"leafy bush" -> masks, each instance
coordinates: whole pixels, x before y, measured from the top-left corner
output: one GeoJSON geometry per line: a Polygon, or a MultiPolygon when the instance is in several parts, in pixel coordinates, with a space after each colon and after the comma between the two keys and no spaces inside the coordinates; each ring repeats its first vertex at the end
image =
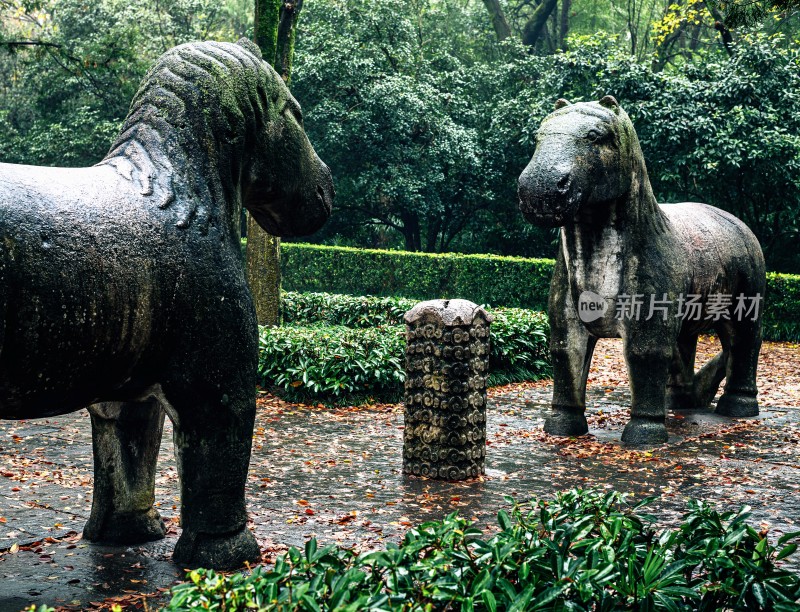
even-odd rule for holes
{"type": "Polygon", "coordinates": [[[112,118],[104,118],[100,111],[83,106],[66,113],[57,121],[37,119],[21,134],[8,121],[8,113],[0,110],[0,134],[4,135],[0,140],[0,157],[4,162],[59,166],[87,166],[98,162],[105,155],[119,130],[121,120],[112,118]]]}
{"type": "Polygon", "coordinates": [[[490,369],[489,384],[494,385],[537,379],[550,375],[548,340],[549,336],[549,322],[545,313],[513,308],[490,309],[494,319],[490,327],[491,337],[490,369]]]}
{"type": "MultiPolygon", "coordinates": [[[[403,366],[405,349],[403,316],[417,301],[400,298],[359,297],[321,293],[285,292],[281,308],[286,327],[261,329],[260,373],[263,383],[289,398],[353,402],[369,396],[386,400],[400,399],[405,374],[403,366]]],[[[490,368],[489,385],[538,379],[549,374],[547,343],[549,328],[546,316],[542,313],[518,309],[492,309],[490,368]]]]}
{"type": "Polygon", "coordinates": [[[653,517],[640,511],[653,497],[632,506],[621,493],[574,490],[556,495],[555,500],[515,505],[511,513],[498,513],[499,532],[487,540],[476,526],[454,514],[409,530],[399,546],[390,544],[383,550],[361,554],[331,544],[320,549],[315,538],[308,541],[303,552],[294,547],[278,558],[273,569],[258,568],[249,575],[224,576],[204,569],[189,572],[188,582],[174,588],[167,610],[174,612],[193,609],[242,610],[437,610],[572,610],[576,611],[647,610],[685,611],[696,610],[796,610],[800,594],[799,575],[779,568],[777,562],[794,554],[798,544],[790,543],[800,532],[783,535],[775,544],[748,523],[749,508],[720,513],[706,502],[692,501],[678,528],[656,529],[653,517]]]}
{"type": "Polygon", "coordinates": [[[259,373],[265,385],[276,387],[291,399],[310,399],[326,401],[346,398],[352,403],[368,395],[388,400],[399,399],[404,379],[403,361],[405,340],[403,328],[396,326],[367,329],[353,329],[341,326],[319,326],[312,327],[262,327],[260,335],[259,373]]]}
{"type": "Polygon", "coordinates": [[[767,277],[767,286],[763,324],[763,335],[766,340],[784,340],[794,342],[800,342],[800,275],[769,273],[767,277]]]}
{"type": "MultiPolygon", "coordinates": [[[[530,259],[487,255],[429,254],[283,243],[282,248],[282,281],[285,288],[294,291],[326,291],[356,295],[389,296],[424,299],[441,298],[463,298],[480,303],[545,311],[554,261],[547,259],[530,259]]],[[[764,306],[764,339],[800,342],[800,275],[768,273],[764,306]]]]}
{"type": "Polygon", "coordinates": [[[419,302],[413,299],[392,297],[356,296],[317,292],[283,292],[281,302],[281,314],[283,322],[290,325],[297,324],[301,325],[313,323],[320,323],[330,325],[340,325],[356,328],[367,328],[379,326],[403,324],[403,315],[419,302]]]}

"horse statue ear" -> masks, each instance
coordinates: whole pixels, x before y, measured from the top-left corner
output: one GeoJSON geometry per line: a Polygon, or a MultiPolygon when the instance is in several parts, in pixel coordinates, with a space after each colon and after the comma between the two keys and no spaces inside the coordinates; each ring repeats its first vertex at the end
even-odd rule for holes
{"type": "Polygon", "coordinates": [[[236,44],[242,47],[257,57],[263,59],[261,51],[257,44],[247,38],[243,37],[238,40],[236,44]]]}
{"type": "Polygon", "coordinates": [[[618,101],[614,97],[610,95],[605,95],[599,102],[600,105],[618,114],[620,107],[618,101]]]}
{"type": "Polygon", "coordinates": [[[565,99],[561,98],[560,98],[555,102],[554,109],[558,110],[564,107],[571,105],[571,103],[565,99]]]}

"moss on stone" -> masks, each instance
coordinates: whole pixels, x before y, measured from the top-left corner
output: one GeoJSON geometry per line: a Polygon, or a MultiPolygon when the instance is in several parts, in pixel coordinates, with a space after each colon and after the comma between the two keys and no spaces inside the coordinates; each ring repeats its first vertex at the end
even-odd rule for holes
{"type": "Polygon", "coordinates": [[[277,40],[280,11],[282,0],[256,0],[255,9],[255,42],[260,47],[263,57],[269,64],[274,66],[277,52],[277,40]]]}

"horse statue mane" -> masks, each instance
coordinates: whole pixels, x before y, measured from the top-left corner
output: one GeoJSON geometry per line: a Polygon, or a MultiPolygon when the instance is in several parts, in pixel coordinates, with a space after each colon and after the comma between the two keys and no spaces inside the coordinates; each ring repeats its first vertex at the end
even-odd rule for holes
{"type": "Polygon", "coordinates": [[[121,175],[135,184],[141,193],[163,210],[180,203],[181,209],[176,225],[186,229],[195,221],[203,232],[219,212],[218,207],[207,206],[236,200],[235,188],[241,170],[239,163],[246,151],[254,146],[250,136],[263,126],[277,95],[274,79],[281,79],[262,58],[259,48],[246,38],[235,44],[214,42],[186,43],[166,52],[147,73],[133,101],[120,133],[107,155],[98,165],[111,165],[121,175]]]}

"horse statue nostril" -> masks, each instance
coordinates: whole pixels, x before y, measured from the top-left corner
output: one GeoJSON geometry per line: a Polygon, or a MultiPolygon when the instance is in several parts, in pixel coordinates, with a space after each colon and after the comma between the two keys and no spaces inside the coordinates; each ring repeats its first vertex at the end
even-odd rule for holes
{"type": "Polygon", "coordinates": [[[557,188],[560,193],[566,193],[570,186],[571,180],[569,175],[565,175],[560,178],[557,182],[557,188]]]}

